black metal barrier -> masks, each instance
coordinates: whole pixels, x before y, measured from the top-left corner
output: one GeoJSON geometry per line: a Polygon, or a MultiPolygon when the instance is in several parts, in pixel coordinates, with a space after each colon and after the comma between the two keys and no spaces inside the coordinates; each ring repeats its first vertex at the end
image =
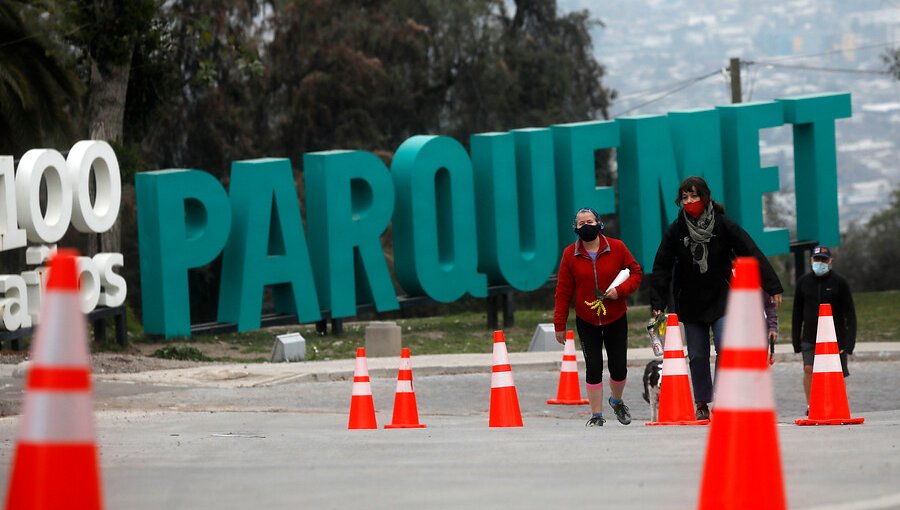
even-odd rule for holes
{"type": "MultiPolygon", "coordinates": [[[[106,320],[111,317],[115,319],[116,341],[120,346],[126,347],[127,343],[126,312],[125,305],[117,307],[99,307],[86,315],[87,321],[93,325],[94,333],[94,340],[101,343],[105,341],[106,337],[106,320]]],[[[16,351],[21,349],[20,339],[33,336],[35,327],[28,327],[19,329],[12,331],[0,331],[0,347],[2,347],[4,342],[9,342],[9,349],[16,351]]]]}

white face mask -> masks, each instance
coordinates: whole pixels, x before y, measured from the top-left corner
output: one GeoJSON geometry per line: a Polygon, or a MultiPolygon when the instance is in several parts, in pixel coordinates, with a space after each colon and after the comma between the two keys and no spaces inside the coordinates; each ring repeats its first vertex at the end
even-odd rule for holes
{"type": "Polygon", "coordinates": [[[830,267],[828,263],[819,261],[813,261],[811,265],[812,267],[812,271],[818,276],[822,276],[828,273],[830,267]]]}

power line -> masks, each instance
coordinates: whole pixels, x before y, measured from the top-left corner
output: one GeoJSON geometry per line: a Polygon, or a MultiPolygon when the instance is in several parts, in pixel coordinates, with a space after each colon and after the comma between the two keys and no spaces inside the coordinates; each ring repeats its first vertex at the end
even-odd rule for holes
{"type": "Polygon", "coordinates": [[[665,92],[653,99],[644,102],[620,112],[611,115],[611,117],[615,118],[653,103],[661,100],[684,89],[718,74],[721,72],[721,68],[716,70],[689,80],[685,83],[683,82],[675,87],[665,92]]]}
{"type": "Polygon", "coordinates": [[[756,81],[758,74],[761,68],[756,66],[751,72],[749,82],[749,87],[747,101],[748,102],[752,101],[753,94],[756,81]]]}
{"type": "MultiPolygon", "coordinates": [[[[707,76],[704,74],[681,80],[662,86],[657,86],[633,92],[627,95],[617,97],[616,100],[624,101],[664,92],[674,87],[693,82],[699,78],[707,76]]],[[[719,72],[718,70],[714,72],[719,72]]]]}
{"type": "Polygon", "coordinates": [[[758,65],[772,67],[794,69],[817,71],[846,73],[863,74],[887,75],[891,72],[884,70],[877,70],[861,69],[828,67],[785,64],[769,61],[747,61],[746,65],[758,65]]]}

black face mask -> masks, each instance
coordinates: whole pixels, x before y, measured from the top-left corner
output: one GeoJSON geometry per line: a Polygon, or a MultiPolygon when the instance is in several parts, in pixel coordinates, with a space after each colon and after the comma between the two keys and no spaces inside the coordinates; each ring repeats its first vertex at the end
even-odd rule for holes
{"type": "Polygon", "coordinates": [[[583,242],[589,242],[595,240],[599,234],[602,229],[601,225],[594,224],[594,225],[589,224],[585,224],[575,230],[575,233],[580,237],[583,242]]]}

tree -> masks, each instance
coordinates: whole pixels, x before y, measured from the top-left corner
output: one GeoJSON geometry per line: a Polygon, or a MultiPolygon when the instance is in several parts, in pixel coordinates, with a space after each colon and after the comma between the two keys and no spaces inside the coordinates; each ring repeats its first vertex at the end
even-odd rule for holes
{"type": "MultiPolygon", "coordinates": [[[[113,0],[71,0],[59,2],[60,24],[67,29],[65,40],[69,42],[78,62],[80,73],[86,85],[84,115],[82,119],[82,132],[84,136],[120,145],[124,142],[123,129],[133,59],[137,48],[147,37],[153,35],[153,21],[158,9],[159,0],[131,0],[124,2],[113,0]]],[[[97,252],[118,252],[122,250],[120,222],[116,222],[109,231],[99,236],[99,242],[91,235],[85,250],[89,256],[97,252]]]]}
{"type": "Polygon", "coordinates": [[[555,0],[518,1],[515,15],[510,16],[505,3],[494,0],[389,0],[365,2],[300,0],[283,4],[273,18],[273,39],[266,52],[266,105],[275,134],[276,151],[286,151],[296,162],[304,152],[334,148],[348,148],[391,151],[409,135],[429,132],[449,135],[465,143],[476,133],[606,117],[613,92],[602,85],[604,69],[592,56],[589,30],[594,23],[585,11],[559,16],[555,0]]]}
{"type": "Polygon", "coordinates": [[[75,132],[73,120],[78,114],[80,88],[77,78],[60,59],[49,43],[41,35],[41,31],[23,19],[21,12],[30,13],[22,3],[5,0],[0,2],[0,154],[19,156],[27,149],[44,145],[69,144],[75,132]]]}
{"type": "Polygon", "coordinates": [[[900,250],[900,188],[893,190],[891,202],[888,208],[874,215],[863,225],[854,223],[849,228],[845,235],[841,247],[836,251],[834,265],[836,270],[847,279],[852,289],[856,291],[875,291],[893,289],[900,289],[900,272],[894,270],[894,262],[900,250]]]}

